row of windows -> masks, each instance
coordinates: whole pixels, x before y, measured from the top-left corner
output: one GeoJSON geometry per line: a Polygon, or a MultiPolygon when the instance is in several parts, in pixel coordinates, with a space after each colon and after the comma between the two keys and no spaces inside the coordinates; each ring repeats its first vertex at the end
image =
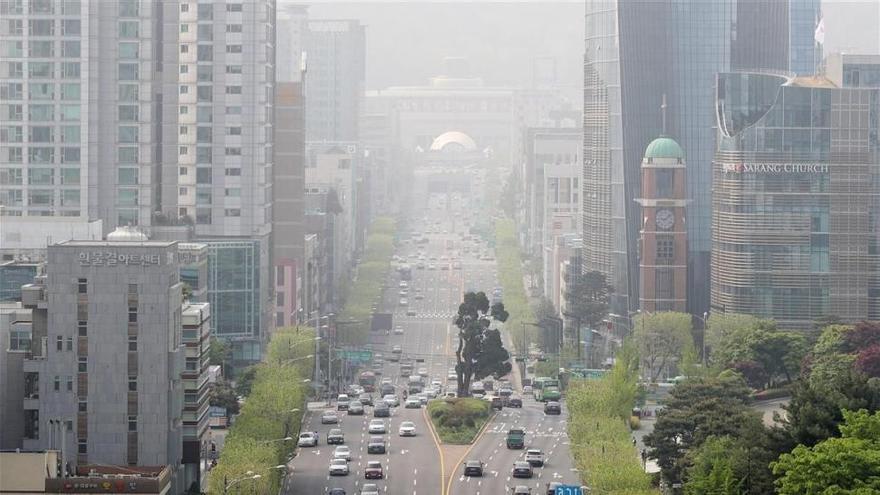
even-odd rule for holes
{"type": "Polygon", "coordinates": [[[56,129],[61,143],[80,143],[80,126],[31,126],[7,125],[5,126],[0,126],[0,143],[23,143],[26,129],[27,133],[28,142],[33,143],[55,143],[56,129]]]}
{"type": "MultiPolygon", "coordinates": [[[[28,171],[28,185],[54,185],[55,181],[55,169],[51,168],[30,168],[28,171]]],[[[8,169],[0,169],[0,185],[23,185],[22,169],[14,168],[8,169]]],[[[59,170],[59,185],[78,185],[80,182],[80,170],[75,168],[63,168],[59,170]]]]}
{"type": "Polygon", "coordinates": [[[24,100],[24,88],[27,87],[28,100],[54,100],[56,95],[56,88],[61,88],[59,93],[61,100],[79,100],[81,95],[81,87],[80,83],[65,83],[57,84],[49,82],[32,82],[26,85],[19,82],[7,82],[5,83],[0,83],[0,100],[24,100]]]}
{"type": "MultiPolygon", "coordinates": [[[[58,116],[63,121],[75,121],[80,119],[81,113],[81,108],[80,104],[38,104],[32,103],[28,105],[27,119],[31,121],[41,122],[44,121],[54,121],[56,117],[56,105],[58,110],[58,116]]],[[[24,112],[24,106],[21,104],[8,104],[6,105],[0,105],[0,118],[11,121],[19,121],[23,120],[24,112]]]]}
{"type": "MultiPolygon", "coordinates": [[[[57,43],[53,40],[32,40],[28,42],[27,55],[28,58],[50,58],[58,56],[62,58],[79,58],[81,55],[81,42],[78,40],[64,40],[57,43]],[[55,48],[60,46],[60,49],[55,48]]],[[[24,53],[22,41],[2,41],[0,44],[0,53],[6,54],[3,56],[22,58],[24,53]]]]}
{"type": "MultiPolygon", "coordinates": [[[[48,189],[30,189],[28,192],[28,206],[43,207],[50,207],[55,206],[54,194],[54,190],[48,189]]],[[[0,204],[11,207],[20,207],[25,206],[22,199],[23,195],[22,190],[10,188],[0,192],[0,204]]],[[[80,191],[77,189],[61,190],[60,197],[59,206],[66,207],[76,207],[80,206],[80,191]]]]}
{"type": "MultiPolygon", "coordinates": [[[[32,79],[76,79],[80,78],[81,72],[81,67],[80,62],[59,62],[59,63],[43,61],[27,61],[27,76],[32,79]],[[56,72],[56,65],[59,70],[56,72]]],[[[25,62],[15,62],[3,61],[0,65],[0,78],[17,79],[24,78],[25,70],[24,72],[25,62]]],[[[4,58],[1,53],[0,58],[4,58]]]]}
{"type": "MultiPolygon", "coordinates": [[[[198,20],[213,20],[213,4],[199,4],[197,7],[198,20]]],[[[243,12],[243,4],[239,2],[234,3],[226,3],[226,12],[232,13],[243,12]]],[[[180,11],[183,13],[189,12],[190,8],[190,4],[184,3],[180,5],[180,11]]]]}
{"type": "Polygon", "coordinates": [[[51,19],[29,19],[27,22],[27,33],[25,33],[24,26],[24,20],[20,19],[4,19],[0,21],[0,32],[5,36],[23,36],[26,34],[29,36],[55,36],[56,34],[60,36],[78,36],[82,34],[81,23],[80,19],[66,19],[60,20],[56,28],[56,21],[51,19]]]}
{"type": "MultiPolygon", "coordinates": [[[[82,4],[81,0],[30,0],[27,4],[28,6],[27,13],[31,14],[42,15],[62,14],[65,15],[76,15],[82,12],[82,4]]],[[[24,4],[24,0],[0,0],[0,15],[22,15],[25,13],[24,4]]],[[[121,3],[131,3],[136,0],[120,0],[121,3]]]]}
{"type": "MultiPolygon", "coordinates": [[[[80,148],[74,147],[64,147],[60,148],[60,152],[56,153],[56,147],[40,147],[32,146],[27,148],[27,153],[28,163],[33,164],[79,164],[81,161],[81,152],[80,148]]],[[[23,163],[24,151],[21,147],[9,147],[5,148],[0,148],[0,163],[6,163],[19,164],[23,163]]]]}

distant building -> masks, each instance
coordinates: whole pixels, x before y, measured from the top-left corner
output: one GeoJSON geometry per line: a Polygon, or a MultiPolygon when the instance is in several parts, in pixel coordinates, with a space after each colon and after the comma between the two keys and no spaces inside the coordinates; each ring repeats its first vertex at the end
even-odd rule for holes
{"type": "Polygon", "coordinates": [[[686,186],[686,165],[684,152],[675,141],[667,137],[660,137],[651,142],[646,149],[642,164],[641,191],[642,197],[635,200],[641,207],[642,227],[640,231],[640,293],[639,310],[646,312],[669,311],[686,312],[687,257],[686,186]]]}
{"type": "Polygon", "coordinates": [[[360,110],[360,101],[364,93],[366,70],[366,27],[356,20],[345,19],[341,20],[309,20],[305,38],[306,66],[305,82],[306,104],[306,136],[308,141],[358,141],[358,129],[360,110]]]}
{"type": "Polygon", "coordinates": [[[839,87],[823,77],[796,78],[758,73],[723,73],[717,77],[718,143],[713,169],[713,235],[711,301],[713,311],[743,313],[775,319],[782,327],[808,331],[822,317],[835,316],[846,322],[880,319],[880,232],[874,213],[880,210],[880,179],[877,165],[880,161],[880,121],[880,88],[839,87]]]}
{"type": "Polygon", "coordinates": [[[17,261],[8,261],[6,262],[0,262],[0,303],[16,302],[21,301],[21,286],[32,282],[37,273],[40,264],[35,262],[17,261]]]}
{"type": "Polygon", "coordinates": [[[825,59],[823,75],[840,87],[855,87],[876,88],[880,87],[880,55],[847,54],[835,53],[830,55],[825,59]]]}

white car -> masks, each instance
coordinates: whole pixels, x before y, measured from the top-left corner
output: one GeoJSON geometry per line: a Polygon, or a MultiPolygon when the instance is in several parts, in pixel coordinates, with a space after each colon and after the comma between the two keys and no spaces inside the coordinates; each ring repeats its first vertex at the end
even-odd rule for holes
{"type": "Polygon", "coordinates": [[[345,476],[349,474],[349,466],[348,461],[342,458],[335,458],[331,460],[329,468],[329,476],[345,476]]]}
{"type": "Polygon", "coordinates": [[[350,397],[346,394],[339,394],[337,398],[337,410],[347,410],[350,402],[350,397]]]}
{"type": "Polygon", "coordinates": [[[408,288],[408,282],[403,280],[399,282],[399,288],[404,289],[404,288],[408,288]]]}
{"type": "Polygon", "coordinates": [[[335,448],[333,455],[334,459],[343,459],[347,461],[351,461],[352,456],[351,455],[351,451],[349,447],[345,445],[340,445],[335,448]]]}
{"type": "Polygon", "coordinates": [[[399,305],[401,306],[405,306],[408,305],[408,301],[406,297],[401,297],[399,301],[399,305]]]}
{"type": "Polygon", "coordinates": [[[374,484],[365,484],[361,486],[360,495],[378,495],[380,494],[379,490],[378,485],[374,484]]]}
{"type": "Polygon", "coordinates": [[[396,395],[390,394],[386,394],[388,395],[383,396],[383,402],[389,407],[399,407],[400,404],[399,399],[396,395]]]}
{"type": "Polygon", "coordinates": [[[404,330],[402,326],[401,325],[397,325],[394,329],[394,334],[397,335],[402,335],[404,332],[404,330]]]}
{"type": "Polygon", "coordinates": [[[400,424],[399,431],[399,436],[414,436],[416,435],[414,422],[410,421],[405,421],[400,424]]]}
{"type": "Polygon", "coordinates": [[[431,382],[431,386],[439,390],[443,385],[442,381],[436,379],[431,382]]]}
{"type": "Polygon", "coordinates": [[[422,404],[421,400],[417,397],[411,397],[407,399],[405,404],[405,408],[419,408],[423,405],[422,404]]]}
{"type": "Polygon", "coordinates": [[[338,424],[339,420],[336,411],[331,410],[327,410],[322,414],[321,419],[321,424],[338,424]]]}
{"type": "Polygon", "coordinates": [[[418,368],[418,375],[422,377],[428,377],[429,374],[427,368],[422,367],[424,368],[418,368]]]}
{"type": "Polygon", "coordinates": [[[543,452],[539,449],[528,449],[525,455],[525,460],[531,465],[536,467],[540,467],[544,465],[544,456],[543,452]]]}
{"type": "Polygon", "coordinates": [[[297,445],[300,447],[316,447],[318,444],[318,436],[314,433],[310,432],[300,433],[297,445]]]}
{"type": "Polygon", "coordinates": [[[380,419],[375,419],[370,421],[368,428],[368,433],[372,434],[376,433],[377,434],[382,434],[386,433],[386,426],[384,421],[380,419]]]}

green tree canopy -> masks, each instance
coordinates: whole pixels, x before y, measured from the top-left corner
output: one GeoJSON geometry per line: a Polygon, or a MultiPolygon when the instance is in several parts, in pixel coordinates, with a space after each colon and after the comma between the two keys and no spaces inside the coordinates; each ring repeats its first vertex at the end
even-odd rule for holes
{"type": "Polygon", "coordinates": [[[773,472],[780,477],[777,482],[777,492],[781,495],[841,495],[845,494],[866,495],[880,492],[880,414],[861,410],[857,412],[847,411],[843,412],[844,422],[840,427],[842,438],[830,438],[810,447],[799,445],[791,453],[781,455],[778,461],[773,464],[773,472]]]}
{"type": "Polygon", "coordinates": [[[685,354],[693,350],[693,339],[691,333],[692,328],[690,314],[676,312],[656,312],[658,313],[640,314],[634,319],[634,341],[638,348],[641,359],[641,367],[643,378],[653,383],[672,365],[679,363],[685,354]]]}
{"type": "Polygon", "coordinates": [[[491,305],[484,292],[468,292],[460,305],[454,323],[459,330],[459,344],[456,350],[456,372],[458,376],[458,397],[469,397],[471,382],[491,375],[498,378],[510,372],[512,367],[509,361],[509,353],[504,347],[498,330],[490,328],[493,321],[504,322],[509,318],[502,302],[491,305]]]}

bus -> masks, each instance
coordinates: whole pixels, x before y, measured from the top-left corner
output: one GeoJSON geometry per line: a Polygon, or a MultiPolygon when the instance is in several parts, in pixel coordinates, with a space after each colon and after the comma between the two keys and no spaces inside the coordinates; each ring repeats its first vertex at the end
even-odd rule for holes
{"type": "Polygon", "coordinates": [[[541,400],[543,395],[541,391],[545,388],[553,388],[559,391],[560,384],[559,380],[548,377],[539,377],[534,380],[532,384],[534,392],[534,396],[537,400],[541,400]]]}
{"type": "Polygon", "coordinates": [[[374,392],[376,385],[376,376],[374,372],[370,371],[365,371],[359,374],[358,381],[359,385],[363,388],[365,392],[374,392]]]}

